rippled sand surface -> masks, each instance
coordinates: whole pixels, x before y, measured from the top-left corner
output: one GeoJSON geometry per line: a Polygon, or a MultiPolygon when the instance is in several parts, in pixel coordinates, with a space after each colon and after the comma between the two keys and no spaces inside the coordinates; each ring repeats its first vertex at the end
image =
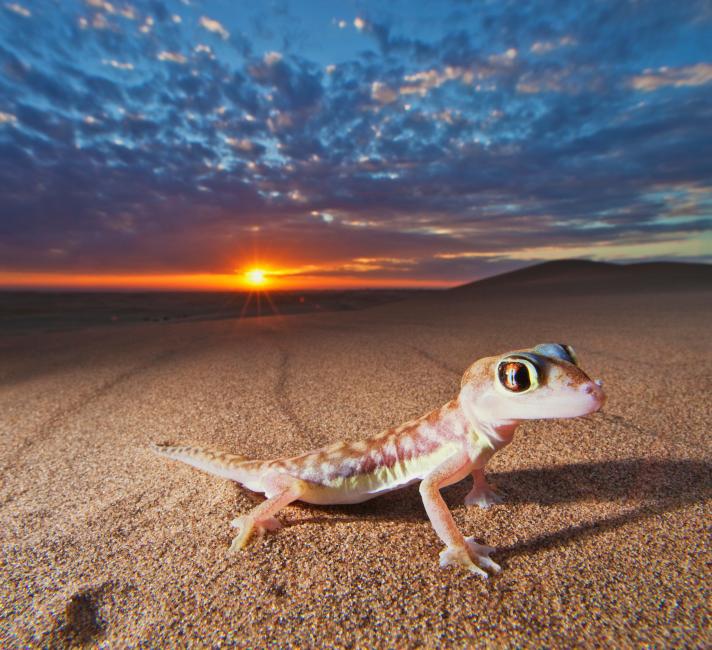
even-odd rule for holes
{"type": "Polygon", "coordinates": [[[676,272],[657,266],[615,273],[579,264],[561,265],[367,310],[236,320],[142,324],[4,336],[0,342],[0,576],[0,645],[6,647],[86,644],[165,646],[218,644],[362,647],[577,645],[617,647],[639,645],[710,646],[709,534],[712,457],[710,400],[712,293],[708,267],[676,272]],[[603,412],[580,419],[525,423],[510,446],[491,461],[487,475],[507,501],[486,511],[463,506],[468,481],[443,491],[461,531],[499,549],[493,557],[505,570],[487,582],[450,568],[438,568],[439,542],[426,517],[415,486],[354,507],[289,506],[280,514],[285,528],[256,542],[240,555],[229,555],[230,521],[260,500],[236,485],[151,455],[146,446],[152,440],[204,444],[260,458],[290,455],[341,439],[358,439],[436,408],[456,394],[461,373],[473,359],[546,341],[574,344],[585,370],[604,381],[609,399],[603,412]]]}

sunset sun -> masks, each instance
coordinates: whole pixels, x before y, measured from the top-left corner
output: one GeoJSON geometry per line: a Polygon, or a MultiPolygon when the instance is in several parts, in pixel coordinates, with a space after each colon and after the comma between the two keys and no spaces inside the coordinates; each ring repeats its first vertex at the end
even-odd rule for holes
{"type": "Polygon", "coordinates": [[[264,270],[257,268],[246,271],[245,276],[246,283],[253,287],[257,287],[262,286],[267,282],[266,273],[264,270]]]}

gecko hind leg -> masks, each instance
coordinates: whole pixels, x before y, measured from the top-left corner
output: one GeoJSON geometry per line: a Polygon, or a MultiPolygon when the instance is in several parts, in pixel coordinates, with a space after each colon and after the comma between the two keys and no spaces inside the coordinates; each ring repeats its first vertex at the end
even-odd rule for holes
{"type": "Polygon", "coordinates": [[[231,553],[244,549],[255,532],[260,535],[267,531],[273,531],[281,528],[281,523],[273,516],[281,509],[299,498],[305,492],[305,485],[303,481],[290,477],[280,478],[280,491],[246,514],[232,520],[231,525],[239,531],[237,535],[233,540],[230,549],[231,553]]]}
{"type": "Polygon", "coordinates": [[[500,495],[493,491],[486,481],[483,469],[477,469],[472,471],[473,482],[473,486],[471,490],[466,496],[464,500],[466,506],[476,505],[481,508],[486,509],[494,505],[502,503],[503,499],[500,495]]]}

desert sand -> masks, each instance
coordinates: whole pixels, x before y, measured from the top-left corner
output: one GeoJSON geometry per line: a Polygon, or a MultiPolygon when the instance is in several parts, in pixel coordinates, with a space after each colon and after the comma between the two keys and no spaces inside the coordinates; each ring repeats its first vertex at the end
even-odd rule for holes
{"type": "Polygon", "coordinates": [[[712,495],[710,423],[712,284],[708,267],[653,265],[623,268],[581,263],[561,263],[530,269],[455,290],[359,311],[197,322],[151,323],[3,335],[0,344],[0,541],[0,647],[91,645],[124,646],[334,646],[338,647],[595,646],[710,646],[710,499],[712,495]],[[208,445],[260,458],[294,454],[341,439],[358,439],[436,408],[457,394],[461,373],[474,359],[546,341],[571,343],[589,375],[602,378],[609,398],[602,412],[579,419],[525,422],[510,446],[491,460],[487,475],[506,501],[486,511],[462,505],[469,480],[443,491],[461,531],[499,549],[493,556],[504,572],[488,581],[437,564],[441,545],[425,516],[416,485],[357,506],[315,507],[294,504],[280,514],[285,527],[234,556],[227,553],[232,534],[229,522],[260,500],[237,485],[150,454],[149,441],[169,441],[208,445]]]}
{"type": "Polygon", "coordinates": [[[423,290],[393,289],[367,289],[358,291],[250,292],[241,291],[231,292],[85,292],[0,291],[0,334],[14,334],[39,330],[51,332],[104,325],[206,320],[289,314],[355,310],[429,293],[423,290]]]}

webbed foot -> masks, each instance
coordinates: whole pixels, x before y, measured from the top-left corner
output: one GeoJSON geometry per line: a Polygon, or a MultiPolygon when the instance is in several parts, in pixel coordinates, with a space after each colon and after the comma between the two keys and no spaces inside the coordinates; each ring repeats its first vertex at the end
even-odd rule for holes
{"type": "Polygon", "coordinates": [[[477,562],[483,567],[491,570],[495,573],[499,573],[501,571],[501,567],[488,556],[497,550],[495,548],[487,545],[481,545],[474,541],[474,537],[470,536],[465,538],[465,542],[471,554],[475,557],[477,562]]]}
{"type": "Polygon", "coordinates": [[[236,552],[242,550],[246,547],[252,535],[255,533],[261,536],[266,531],[274,531],[281,528],[281,523],[274,517],[270,517],[257,521],[248,515],[244,515],[235,519],[231,522],[231,526],[238,529],[238,535],[234,538],[230,547],[230,552],[236,552]]]}
{"type": "Polygon", "coordinates": [[[444,567],[452,565],[462,567],[474,574],[487,580],[489,575],[482,567],[487,568],[496,573],[500,571],[501,567],[489,558],[489,554],[496,550],[491,547],[477,544],[471,536],[465,539],[465,546],[461,547],[448,547],[440,553],[440,566],[444,567]]]}
{"type": "Polygon", "coordinates": [[[466,506],[476,505],[481,508],[485,509],[503,502],[503,498],[492,490],[489,486],[479,487],[481,486],[474,486],[466,496],[464,502],[466,506]]]}

